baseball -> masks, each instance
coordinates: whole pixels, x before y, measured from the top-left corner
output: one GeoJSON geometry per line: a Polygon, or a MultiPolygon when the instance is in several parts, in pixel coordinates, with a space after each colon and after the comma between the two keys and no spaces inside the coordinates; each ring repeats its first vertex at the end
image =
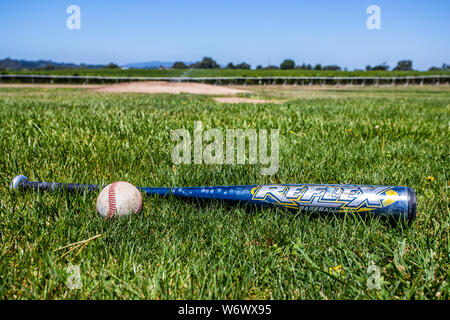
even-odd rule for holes
{"type": "Polygon", "coordinates": [[[120,217],[138,213],[142,207],[142,196],[140,191],[133,185],[127,182],[122,181],[118,181],[107,186],[99,193],[96,204],[97,212],[104,218],[110,219],[114,216],[118,216],[120,217]]]}

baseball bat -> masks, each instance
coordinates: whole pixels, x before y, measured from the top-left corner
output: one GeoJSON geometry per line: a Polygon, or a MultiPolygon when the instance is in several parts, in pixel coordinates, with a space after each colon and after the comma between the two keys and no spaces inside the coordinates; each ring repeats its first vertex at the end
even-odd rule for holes
{"type": "MultiPolygon", "coordinates": [[[[326,213],[349,213],[363,215],[368,213],[392,218],[412,221],[416,216],[416,194],[412,188],[399,186],[332,184],[279,184],[275,185],[249,185],[194,187],[156,187],[152,188],[146,187],[136,187],[142,192],[150,196],[154,195],[165,196],[171,195],[184,198],[203,199],[213,199],[234,202],[244,202],[262,206],[275,206],[304,211],[310,211],[326,213]]],[[[52,191],[63,190],[71,192],[90,191],[96,191],[101,189],[100,185],[87,184],[35,182],[29,181],[23,174],[12,179],[11,188],[16,189],[29,189],[45,191],[52,191]]]]}

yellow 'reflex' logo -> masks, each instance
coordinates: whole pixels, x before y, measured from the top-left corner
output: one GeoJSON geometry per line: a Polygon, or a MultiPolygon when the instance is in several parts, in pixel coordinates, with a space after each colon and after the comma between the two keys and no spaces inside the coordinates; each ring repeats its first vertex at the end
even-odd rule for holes
{"type": "Polygon", "coordinates": [[[315,210],[321,212],[363,212],[386,207],[396,202],[399,196],[391,187],[381,186],[362,186],[316,185],[264,185],[255,187],[251,191],[253,200],[277,203],[285,207],[307,210],[315,210]]]}

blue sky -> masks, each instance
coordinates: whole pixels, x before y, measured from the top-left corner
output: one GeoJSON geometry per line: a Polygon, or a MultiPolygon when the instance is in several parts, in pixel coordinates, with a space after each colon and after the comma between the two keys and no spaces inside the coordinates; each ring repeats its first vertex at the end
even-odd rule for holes
{"type": "Polygon", "coordinates": [[[198,61],[204,56],[211,56],[221,64],[246,61],[254,67],[258,64],[279,64],[284,58],[293,58],[297,64],[308,63],[337,64],[350,70],[385,62],[393,67],[400,59],[412,59],[414,69],[427,69],[431,66],[450,62],[450,0],[407,0],[386,1],[345,0],[339,1],[325,0],[307,1],[267,0],[187,1],[142,1],[50,0],[30,1],[16,0],[2,3],[0,14],[0,58],[7,57],[32,60],[49,59],[59,62],[82,62],[95,64],[114,62],[120,64],[155,60],[168,61],[198,61]],[[70,30],[66,27],[67,7],[74,4],[81,8],[81,30],[70,30]],[[374,4],[381,8],[381,30],[370,30],[366,27],[367,7],[374,4]]]}

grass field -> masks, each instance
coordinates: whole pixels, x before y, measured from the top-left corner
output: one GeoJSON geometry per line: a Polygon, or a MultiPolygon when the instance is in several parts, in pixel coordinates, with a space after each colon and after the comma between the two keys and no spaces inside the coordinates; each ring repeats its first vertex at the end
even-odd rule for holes
{"type": "Polygon", "coordinates": [[[1,181],[0,228],[0,299],[349,299],[449,299],[450,280],[449,149],[450,91],[448,87],[423,87],[308,90],[299,88],[253,88],[247,96],[269,99],[267,104],[221,104],[206,96],[153,94],[100,94],[81,89],[0,88],[0,177],[1,181]],[[103,221],[95,211],[96,194],[69,195],[64,193],[43,194],[11,192],[9,182],[16,174],[25,174],[30,180],[105,184],[118,180],[125,180],[141,186],[188,186],[269,183],[338,183],[404,185],[416,189],[418,204],[418,219],[410,225],[393,224],[377,219],[362,219],[354,217],[321,216],[270,209],[226,205],[220,202],[188,202],[177,199],[145,198],[143,212],[133,217],[103,221]],[[261,176],[259,165],[178,165],[172,164],[170,130],[185,128],[192,132],[194,123],[200,120],[205,128],[280,129],[280,169],[274,176],[261,176]],[[66,268],[79,265],[82,288],[71,290],[65,285],[73,274],[66,268]],[[381,288],[368,289],[367,282],[375,273],[367,270],[373,264],[380,269],[381,288]],[[269,103],[274,98],[288,99],[282,104],[269,103]],[[95,237],[79,246],[65,246],[95,237]]]}

